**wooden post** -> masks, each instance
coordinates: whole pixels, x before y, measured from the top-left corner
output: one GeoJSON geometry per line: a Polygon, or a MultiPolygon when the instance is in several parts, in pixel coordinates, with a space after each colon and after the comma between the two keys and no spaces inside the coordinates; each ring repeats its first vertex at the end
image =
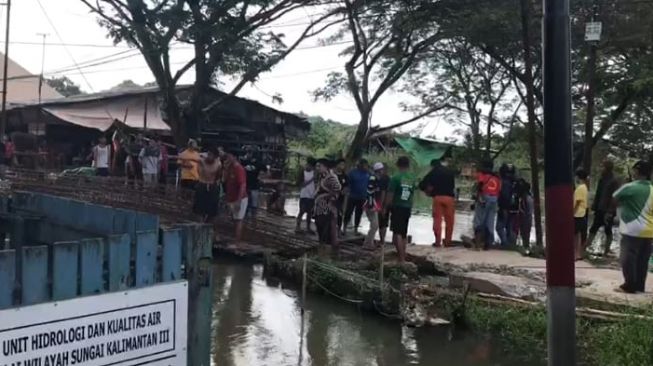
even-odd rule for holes
{"type": "Polygon", "coordinates": [[[210,366],[212,299],[213,294],[212,281],[212,228],[207,225],[181,225],[183,253],[185,257],[186,275],[189,290],[188,307],[188,333],[187,364],[195,366],[210,366]]]}
{"type": "Polygon", "coordinates": [[[307,278],[307,254],[304,254],[303,258],[302,271],[302,310],[301,308],[302,315],[305,311],[306,305],[306,300],[307,278]]]}
{"type": "Polygon", "coordinates": [[[380,266],[379,269],[379,285],[382,293],[383,293],[384,283],[384,264],[385,246],[384,242],[381,242],[380,266]]]}

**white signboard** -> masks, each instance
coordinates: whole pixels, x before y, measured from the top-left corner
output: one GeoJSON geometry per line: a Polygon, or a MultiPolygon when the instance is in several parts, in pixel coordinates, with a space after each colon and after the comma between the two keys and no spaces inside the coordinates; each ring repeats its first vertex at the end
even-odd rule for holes
{"type": "Polygon", "coordinates": [[[585,41],[592,42],[596,42],[600,41],[602,32],[602,23],[600,22],[588,22],[586,24],[585,37],[585,41]]]}
{"type": "Polygon", "coordinates": [[[0,366],[65,366],[72,365],[95,366],[123,365],[127,366],[144,365],[186,365],[188,287],[185,281],[93,296],[0,311],[0,366]]]}

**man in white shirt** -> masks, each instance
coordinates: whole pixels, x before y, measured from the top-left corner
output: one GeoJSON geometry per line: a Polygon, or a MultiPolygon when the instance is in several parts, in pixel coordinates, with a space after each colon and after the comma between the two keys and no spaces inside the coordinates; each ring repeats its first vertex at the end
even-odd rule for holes
{"type": "Polygon", "coordinates": [[[105,137],[100,137],[98,145],[94,146],[92,152],[93,161],[93,165],[96,169],[96,175],[99,176],[105,177],[109,176],[111,156],[111,147],[108,145],[105,137]]]}
{"type": "Polygon", "coordinates": [[[142,149],[139,155],[139,160],[142,166],[143,182],[145,186],[155,186],[158,182],[158,175],[160,170],[161,154],[160,148],[155,139],[150,139],[147,146],[142,149]]]}

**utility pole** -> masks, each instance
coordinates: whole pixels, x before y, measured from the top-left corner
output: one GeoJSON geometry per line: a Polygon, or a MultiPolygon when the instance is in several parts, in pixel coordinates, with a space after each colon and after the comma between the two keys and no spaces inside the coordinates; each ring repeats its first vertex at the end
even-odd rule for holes
{"type": "Polygon", "coordinates": [[[37,35],[42,37],[42,61],[40,77],[39,82],[38,97],[38,101],[40,105],[42,98],[42,87],[44,80],[44,71],[45,59],[46,43],[46,39],[49,34],[47,33],[37,33],[37,35]]]}
{"type": "MultiPolygon", "coordinates": [[[[42,37],[42,64],[41,71],[39,79],[38,92],[38,103],[40,106],[42,99],[42,89],[44,81],[44,69],[45,61],[46,41],[46,37],[50,34],[44,33],[37,33],[37,35],[42,37]]],[[[37,136],[40,132],[41,127],[43,124],[43,132],[45,135],[45,124],[43,120],[43,113],[39,110],[39,122],[37,126],[37,136]]]]}
{"type": "Polygon", "coordinates": [[[576,358],[575,293],[575,264],[574,247],[572,139],[571,110],[570,35],[569,0],[544,0],[543,39],[543,75],[545,150],[546,259],[547,281],[548,351],[548,366],[574,366],[576,358]]]}
{"type": "Polygon", "coordinates": [[[597,55],[598,45],[601,36],[602,24],[594,20],[598,15],[598,7],[595,3],[593,10],[593,14],[591,22],[586,23],[585,37],[585,41],[589,43],[588,74],[586,96],[587,103],[584,140],[583,161],[582,165],[584,170],[589,174],[591,173],[592,163],[593,136],[594,130],[595,106],[596,78],[597,55]]]}
{"type": "Polygon", "coordinates": [[[9,59],[9,42],[10,22],[10,18],[11,0],[7,0],[5,6],[6,4],[6,26],[5,43],[3,79],[2,100],[2,116],[0,122],[0,136],[4,136],[6,131],[7,123],[7,112],[6,108],[7,92],[8,67],[9,59]]]}

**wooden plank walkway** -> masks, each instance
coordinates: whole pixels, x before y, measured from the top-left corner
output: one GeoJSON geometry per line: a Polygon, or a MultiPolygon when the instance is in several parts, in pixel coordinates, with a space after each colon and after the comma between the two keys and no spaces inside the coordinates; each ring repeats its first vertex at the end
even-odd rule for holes
{"type": "MultiPolygon", "coordinates": [[[[118,208],[112,211],[113,219],[88,223],[100,230],[109,233],[119,228],[121,232],[130,233],[134,241],[137,232],[159,224],[146,222],[152,216],[144,215],[143,220],[136,220],[136,227],[123,227],[125,223],[133,223],[128,212],[119,209],[132,210],[157,215],[163,228],[170,228],[181,223],[198,222],[199,218],[191,212],[191,192],[178,192],[172,187],[160,187],[154,190],[127,185],[122,178],[72,177],[61,177],[27,170],[18,172],[11,179],[11,191],[25,190],[71,198],[81,201],[118,208]],[[137,224],[142,221],[143,227],[137,224]]],[[[304,253],[315,251],[319,245],[316,236],[295,232],[295,218],[268,213],[265,209],[259,209],[256,218],[247,218],[244,225],[244,239],[249,245],[236,248],[232,245],[223,245],[222,250],[235,254],[260,253],[264,251],[272,251],[285,256],[300,256],[304,253]]],[[[363,237],[350,235],[341,239],[340,251],[342,255],[354,257],[371,256],[371,252],[360,247],[363,237]]],[[[222,238],[231,239],[234,225],[223,207],[219,221],[219,233],[222,238]]],[[[71,210],[88,209],[82,205],[78,207],[66,207],[71,210]]],[[[112,278],[112,287],[117,286],[118,278],[112,278]]],[[[119,253],[109,253],[116,261],[119,253]]],[[[93,206],[92,210],[101,210],[97,206],[93,206]]],[[[118,251],[120,246],[111,250],[118,251]]],[[[99,215],[88,215],[95,217],[99,215]]]]}

